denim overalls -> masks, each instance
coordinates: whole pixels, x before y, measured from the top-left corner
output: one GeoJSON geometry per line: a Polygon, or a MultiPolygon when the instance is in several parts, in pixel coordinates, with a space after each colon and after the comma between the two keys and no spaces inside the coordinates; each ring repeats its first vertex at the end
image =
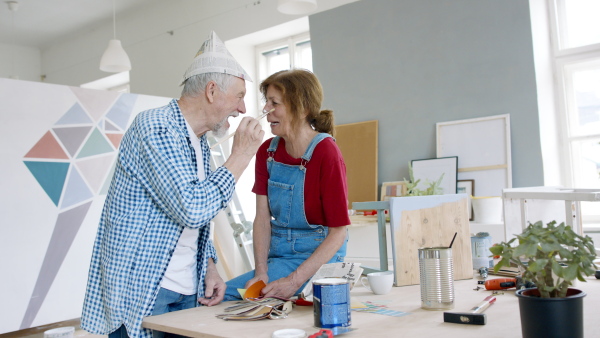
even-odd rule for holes
{"type": "MultiPolygon", "coordinates": [[[[327,226],[308,224],[304,210],[304,189],[306,170],[305,166],[310,160],[317,144],[324,139],[331,136],[326,133],[320,133],[312,140],[302,158],[301,165],[288,165],[274,161],[274,155],[281,137],[276,137],[272,140],[268,149],[267,169],[269,173],[268,190],[268,201],[272,217],[271,224],[271,239],[268,260],[268,274],[270,282],[286,277],[291,273],[312,254],[327,236],[328,230],[327,226]]],[[[247,281],[254,277],[254,271],[251,271],[227,282],[226,300],[240,299],[236,288],[244,288],[247,281]]],[[[343,245],[328,263],[343,262],[346,252],[347,238],[343,245]]],[[[303,284],[296,292],[297,295],[304,288],[303,284]]]]}

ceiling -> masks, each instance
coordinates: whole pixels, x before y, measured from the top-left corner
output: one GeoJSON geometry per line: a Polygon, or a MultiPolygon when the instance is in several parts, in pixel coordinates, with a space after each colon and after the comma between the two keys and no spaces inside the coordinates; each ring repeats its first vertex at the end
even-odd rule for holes
{"type": "MultiPolygon", "coordinates": [[[[1,0],[0,7],[0,43],[33,47],[42,49],[76,32],[95,28],[112,21],[113,1],[109,0],[13,0],[18,2],[18,8],[15,12],[10,10],[6,0],[1,0]]],[[[117,22],[120,13],[125,13],[139,7],[147,5],[151,1],[145,0],[115,0],[117,22]]]]}

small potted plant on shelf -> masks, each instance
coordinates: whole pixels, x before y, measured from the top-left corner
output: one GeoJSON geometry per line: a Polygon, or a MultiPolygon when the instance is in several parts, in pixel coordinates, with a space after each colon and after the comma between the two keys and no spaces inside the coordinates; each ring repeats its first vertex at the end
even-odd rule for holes
{"type": "Polygon", "coordinates": [[[535,284],[536,288],[518,290],[516,294],[519,299],[519,304],[523,337],[583,337],[583,298],[587,295],[582,291],[572,287],[575,280],[585,282],[584,276],[594,275],[596,268],[594,261],[596,254],[593,240],[588,236],[582,236],[574,232],[571,227],[562,223],[557,226],[554,220],[545,226],[539,221],[528,226],[523,233],[507,242],[503,242],[490,248],[493,255],[500,257],[500,261],[493,267],[496,272],[501,268],[512,264],[518,266],[523,273],[522,278],[535,284]]]}

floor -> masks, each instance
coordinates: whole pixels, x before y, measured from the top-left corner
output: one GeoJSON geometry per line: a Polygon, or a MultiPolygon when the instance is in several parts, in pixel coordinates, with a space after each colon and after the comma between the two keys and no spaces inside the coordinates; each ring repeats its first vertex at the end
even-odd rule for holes
{"type": "Polygon", "coordinates": [[[75,327],[74,338],[105,338],[108,336],[102,335],[95,335],[88,332],[84,330],[79,327],[79,319],[50,324],[36,327],[24,330],[4,334],[0,334],[0,338],[44,338],[44,332],[52,329],[64,327],[75,327]]]}
{"type": "MultiPolygon", "coordinates": [[[[104,338],[108,336],[96,335],[92,334],[87,332],[87,331],[77,328],[75,331],[74,336],[76,338],[84,338],[82,337],[89,338],[104,338]]],[[[21,336],[19,337],[28,338],[44,338],[44,333],[42,332],[30,335],[21,336]]]]}

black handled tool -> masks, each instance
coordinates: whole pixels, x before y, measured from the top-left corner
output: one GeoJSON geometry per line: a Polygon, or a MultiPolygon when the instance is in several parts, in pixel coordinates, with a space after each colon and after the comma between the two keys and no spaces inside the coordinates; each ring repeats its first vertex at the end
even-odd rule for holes
{"type": "Polygon", "coordinates": [[[496,301],[496,296],[487,296],[483,301],[476,306],[472,308],[469,312],[444,312],[444,322],[463,324],[484,325],[486,324],[486,316],[483,312],[492,304],[496,301]]]}

